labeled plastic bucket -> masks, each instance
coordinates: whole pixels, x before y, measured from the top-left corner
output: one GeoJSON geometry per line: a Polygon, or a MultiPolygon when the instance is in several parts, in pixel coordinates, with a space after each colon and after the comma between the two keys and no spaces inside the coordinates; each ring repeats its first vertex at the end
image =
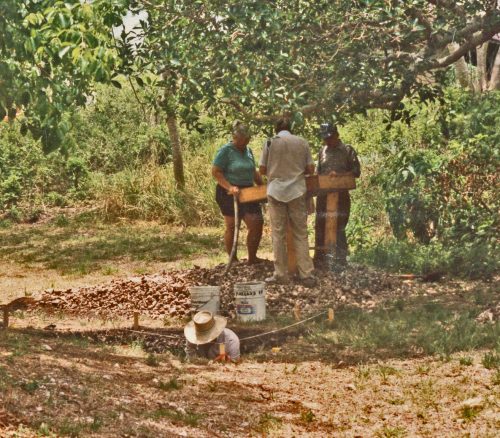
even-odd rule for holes
{"type": "Polygon", "coordinates": [[[194,286],[190,288],[192,310],[196,312],[203,310],[209,311],[213,314],[218,314],[220,310],[220,288],[217,286],[194,286]]]}
{"type": "Polygon", "coordinates": [[[236,283],[234,286],[235,306],[237,319],[243,322],[254,321],[261,321],[266,318],[265,283],[261,282],[246,282],[244,283],[236,283]]]}

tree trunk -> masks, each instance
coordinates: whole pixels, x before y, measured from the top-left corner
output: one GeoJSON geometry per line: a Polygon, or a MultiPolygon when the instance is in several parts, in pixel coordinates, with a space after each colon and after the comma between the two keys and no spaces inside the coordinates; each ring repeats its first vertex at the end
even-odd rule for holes
{"type": "Polygon", "coordinates": [[[489,85],[489,90],[500,90],[500,47],[497,51],[492,68],[491,73],[491,75],[489,85]]]}
{"type": "Polygon", "coordinates": [[[184,173],[182,152],[176,116],[174,112],[167,112],[167,125],[169,133],[169,136],[172,148],[172,156],[173,160],[174,178],[178,189],[184,189],[185,183],[184,173]]]}
{"type": "Polygon", "coordinates": [[[488,82],[487,77],[487,53],[488,43],[484,43],[484,44],[476,48],[477,60],[477,72],[478,76],[477,81],[477,89],[481,92],[486,91],[488,82]]]}
{"type": "MultiPolygon", "coordinates": [[[[460,85],[464,88],[471,88],[471,85],[469,69],[464,57],[462,57],[457,61],[456,61],[454,65],[457,79],[460,85]]],[[[448,47],[450,54],[455,52],[459,46],[457,43],[449,43],[448,47]]]]}

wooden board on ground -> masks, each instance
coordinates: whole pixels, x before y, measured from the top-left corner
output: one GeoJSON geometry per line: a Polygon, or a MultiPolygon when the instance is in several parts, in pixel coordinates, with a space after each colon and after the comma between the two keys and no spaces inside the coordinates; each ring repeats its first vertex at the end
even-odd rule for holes
{"type": "MultiPolygon", "coordinates": [[[[317,194],[318,191],[322,192],[326,192],[344,190],[351,190],[356,188],[355,178],[350,175],[339,176],[331,177],[327,175],[315,175],[306,177],[306,185],[309,193],[317,194]]],[[[240,189],[239,200],[240,203],[256,202],[266,201],[267,197],[267,186],[264,185],[240,189]]]]}

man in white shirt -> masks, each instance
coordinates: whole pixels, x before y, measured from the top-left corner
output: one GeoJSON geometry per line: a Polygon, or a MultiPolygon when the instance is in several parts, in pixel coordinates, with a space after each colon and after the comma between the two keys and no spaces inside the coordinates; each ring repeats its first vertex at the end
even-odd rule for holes
{"type": "Polygon", "coordinates": [[[268,182],[267,191],[271,224],[275,271],[273,276],[265,280],[269,283],[288,283],[286,237],[287,223],[291,228],[297,261],[298,273],[300,279],[305,286],[312,287],[316,284],[316,280],[312,275],[314,267],[309,252],[307,228],[307,208],[305,175],[314,173],[314,164],[308,143],[304,138],[291,134],[291,121],[286,118],[282,118],[276,122],[275,130],[277,135],[265,143],[260,162],[260,175],[267,175],[268,182]]]}

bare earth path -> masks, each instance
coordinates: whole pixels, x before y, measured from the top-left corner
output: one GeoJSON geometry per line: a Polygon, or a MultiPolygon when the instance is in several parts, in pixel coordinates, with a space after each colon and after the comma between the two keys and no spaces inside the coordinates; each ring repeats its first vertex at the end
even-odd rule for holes
{"type": "MultiPolygon", "coordinates": [[[[250,436],[303,437],[496,437],[500,428],[500,322],[481,324],[474,322],[478,313],[498,303],[497,283],[446,280],[435,284],[404,283],[363,269],[352,271],[332,292],[341,308],[332,325],[320,320],[246,347],[243,364],[184,363],[178,342],[159,344],[150,337],[119,335],[118,328],[130,327],[130,318],[101,321],[55,314],[15,312],[12,317],[13,328],[0,332],[0,437],[68,436],[93,437],[246,437],[250,436]],[[75,333],[84,330],[109,330],[114,336],[83,335],[75,333]],[[55,324],[57,330],[42,330],[46,324],[55,324]],[[353,278],[365,275],[355,287],[353,278]]],[[[185,269],[195,264],[211,267],[224,260],[223,254],[212,250],[220,244],[220,231],[215,229],[186,230],[140,224],[118,226],[70,225],[62,227],[44,226],[0,230],[0,302],[49,287],[65,288],[104,283],[115,277],[136,276],[171,268],[185,269]]],[[[180,333],[182,320],[163,321],[144,318],[140,322],[153,330],[180,333]]],[[[298,298],[308,294],[299,287],[286,290],[288,314],[298,298]]],[[[291,321],[271,320],[267,325],[234,327],[239,332],[278,327],[291,321]]],[[[303,303],[315,309],[322,296],[303,303]]],[[[284,293],[277,287],[268,298],[273,299],[284,293]]]]}
{"type": "Polygon", "coordinates": [[[1,360],[3,406],[19,421],[32,426],[39,431],[56,428],[60,434],[103,437],[128,436],[197,436],[201,437],[222,436],[319,436],[359,437],[372,436],[393,437],[398,436],[454,437],[461,436],[494,437],[500,426],[500,385],[494,383],[495,371],[481,365],[481,351],[470,355],[471,364],[461,365],[457,354],[447,362],[429,358],[414,360],[395,360],[373,365],[342,368],[320,361],[258,363],[249,359],[239,365],[199,364],[185,364],[168,355],[163,355],[153,362],[140,356],[140,351],[123,346],[112,352],[106,349],[35,337],[23,348],[23,334],[0,337],[3,354],[1,360]],[[474,398],[470,410],[463,402],[474,398]]]}

